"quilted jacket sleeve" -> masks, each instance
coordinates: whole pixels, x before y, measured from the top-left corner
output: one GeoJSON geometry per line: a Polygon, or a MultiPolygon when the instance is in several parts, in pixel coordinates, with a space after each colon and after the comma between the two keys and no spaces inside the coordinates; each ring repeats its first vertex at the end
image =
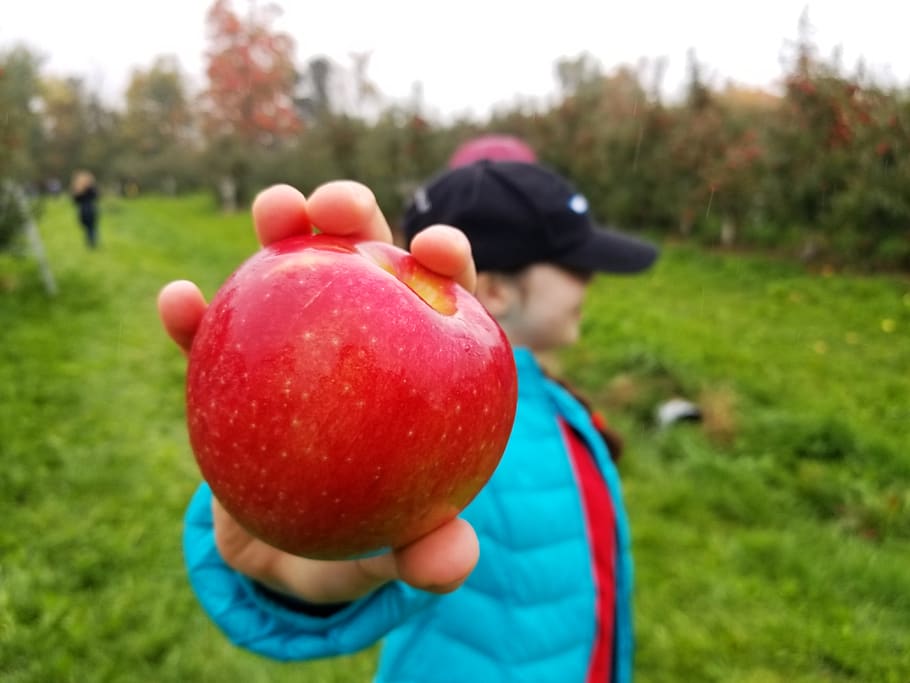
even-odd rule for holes
{"type": "Polygon", "coordinates": [[[204,610],[233,643],[262,655],[279,660],[304,660],[349,653],[368,647],[384,636],[389,631],[429,604],[435,596],[412,589],[400,583],[392,583],[328,616],[313,616],[289,609],[270,599],[247,578],[224,563],[215,547],[211,508],[211,490],[203,483],[193,497],[185,517],[184,540],[184,555],[191,585],[204,610]]]}

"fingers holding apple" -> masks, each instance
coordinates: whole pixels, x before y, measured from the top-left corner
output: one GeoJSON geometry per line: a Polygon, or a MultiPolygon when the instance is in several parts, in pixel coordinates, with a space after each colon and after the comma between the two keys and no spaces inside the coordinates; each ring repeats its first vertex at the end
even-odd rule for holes
{"type": "Polygon", "coordinates": [[[371,190],[362,184],[354,181],[339,180],[327,183],[315,189],[308,199],[308,209],[311,220],[321,233],[335,235],[346,236],[360,240],[371,240],[392,243],[391,230],[371,190]]]}
{"type": "Polygon", "coordinates": [[[430,534],[396,552],[398,579],[416,588],[437,593],[445,593],[453,591],[463,584],[476,565],[479,558],[479,544],[477,536],[470,524],[461,518],[455,518],[430,534]]]}
{"type": "Polygon", "coordinates": [[[166,331],[173,340],[185,353],[189,353],[194,338],[207,306],[202,293],[194,283],[184,280],[178,280],[168,284],[160,291],[157,301],[159,316],[166,331]]]}
{"type": "MultiPolygon", "coordinates": [[[[317,188],[309,199],[290,185],[275,185],[264,190],[255,198],[252,209],[255,230],[261,245],[266,246],[292,236],[311,234],[314,224],[324,233],[346,235],[353,238],[391,242],[391,231],[371,191],[364,185],[350,181],[333,181],[317,188]]],[[[429,269],[447,277],[451,277],[472,293],[476,283],[476,274],[467,238],[459,230],[446,226],[431,226],[413,239],[412,252],[416,260],[429,269]]],[[[158,297],[159,316],[167,333],[184,352],[188,353],[197,328],[206,307],[205,299],[196,285],[188,281],[182,280],[170,283],[163,288],[158,297]]]]}
{"type": "MultiPolygon", "coordinates": [[[[252,209],[255,227],[260,243],[266,246],[295,235],[310,234],[314,227],[321,233],[346,236],[357,239],[392,242],[391,230],[371,190],[358,182],[341,180],[327,183],[319,187],[307,198],[296,189],[287,185],[274,185],[258,194],[252,209]]],[[[462,232],[447,226],[432,226],[416,237],[411,246],[411,252],[422,265],[447,277],[453,278],[469,291],[474,291],[476,277],[469,242],[462,232]]]]}
{"type": "Polygon", "coordinates": [[[301,192],[290,185],[279,184],[267,188],[259,193],[254,200],[251,209],[255,231],[260,244],[265,246],[297,234],[311,234],[312,226],[308,211],[307,200],[301,192]]]}
{"type": "Polygon", "coordinates": [[[314,226],[321,234],[343,235],[358,239],[392,242],[391,230],[371,190],[359,182],[340,180],[327,183],[317,188],[308,198],[290,185],[276,185],[263,190],[253,202],[252,211],[256,233],[262,246],[267,246],[292,236],[312,234],[314,226]]]}
{"type": "Polygon", "coordinates": [[[479,544],[476,534],[470,524],[461,518],[455,518],[410,544],[392,552],[352,561],[369,583],[377,585],[395,580],[401,581],[415,588],[435,593],[448,593],[461,586],[473,570],[479,558],[479,544]]]}
{"type": "Polygon", "coordinates": [[[476,288],[476,271],[469,241],[464,233],[451,226],[435,225],[427,228],[416,235],[410,245],[411,254],[423,265],[429,269],[444,276],[452,278],[468,291],[473,292],[476,288]]]}

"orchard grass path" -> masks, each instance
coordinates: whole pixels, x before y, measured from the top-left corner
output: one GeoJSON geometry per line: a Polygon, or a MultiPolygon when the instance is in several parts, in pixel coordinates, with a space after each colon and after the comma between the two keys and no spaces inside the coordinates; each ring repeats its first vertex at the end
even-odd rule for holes
{"type": "MultiPolygon", "coordinates": [[[[758,681],[910,681],[910,391],[910,281],[901,277],[811,273],[799,266],[756,256],[712,254],[682,246],[668,246],[656,269],[640,277],[596,278],[587,305],[582,344],[556,361],[625,435],[628,447],[620,463],[632,526],[636,561],[637,681],[758,681]],[[656,429],[652,418],[655,404],[677,394],[697,401],[706,414],[703,422],[656,429]]],[[[230,646],[201,612],[183,575],[180,542],[183,508],[199,480],[183,424],[183,358],[159,329],[154,304],[159,287],[171,278],[193,278],[210,298],[224,278],[256,247],[247,213],[223,217],[207,196],[103,200],[98,252],[85,250],[72,207],[63,199],[49,200],[38,224],[61,292],[55,299],[45,295],[33,258],[0,253],[0,679],[6,683],[82,681],[356,682],[370,680],[377,649],[338,660],[299,664],[274,663],[230,646]]]]}

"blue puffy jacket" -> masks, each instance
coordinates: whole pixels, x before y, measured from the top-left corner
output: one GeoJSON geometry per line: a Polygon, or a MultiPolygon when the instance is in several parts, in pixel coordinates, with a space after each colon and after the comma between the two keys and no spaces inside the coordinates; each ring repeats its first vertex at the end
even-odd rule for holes
{"type": "Polygon", "coordinates": [[[616,525],[616,614],[612,683],[625,683],[632,678],[633,631],[631,603],[632,571],[628,529],[617,472],[585,409],[559,385],[546,378],[529,350],[515,349],[519,380],[518,410],[508,447],[492,479],[463,513],[479,535],[481,553],[478,565],[463,587],[448,595],[432,595],[394,582],[326,617],[305,614],[278,604],[222,562],[213,541],[210,490],[204,484],[193,498],[186,515],[184,550],[191,583],[205,611],[235,644],[279,660],[302,660],[355,652],[384,638],[376,681],[387,683],[492,683],[516,681],[585,681],[596,632],[595,586],[583,506],[557,417],[561,417],[580,434],[595,457],[611,495],[616,525]]]}

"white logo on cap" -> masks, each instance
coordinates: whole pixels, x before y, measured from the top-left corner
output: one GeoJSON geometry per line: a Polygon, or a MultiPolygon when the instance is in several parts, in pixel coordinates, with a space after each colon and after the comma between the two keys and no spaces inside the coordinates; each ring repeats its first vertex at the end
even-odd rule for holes
{"type": "Polygon", "coordinates": [[[570,199],[568,203],[569,208],[574,212],[578,214],[585,214],[588,210],[588,203],[585,197],[580,194],[575,194],[570,199]]]}
{"type": "Polygon", "coordinates": [[[424,213],[428,211],[431,207],[431,205],[425,188],[421,187],[415,192],[414,199],[414,204],[419,212],[424,213]]]}

